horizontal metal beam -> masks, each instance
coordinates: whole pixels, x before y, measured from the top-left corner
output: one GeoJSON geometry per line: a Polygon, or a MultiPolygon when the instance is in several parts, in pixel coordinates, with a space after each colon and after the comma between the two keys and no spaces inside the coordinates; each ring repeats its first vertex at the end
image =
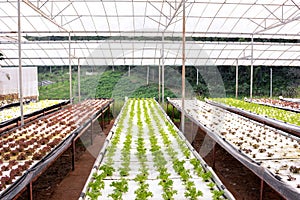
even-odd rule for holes
{"type": "MultiPolygon", "coordinates": [[[[134,40],[126,39],[114,40],[108,39],[106,40],[71,40],[70,44],[104,44],[108,43],[113,44],[133,44],[131,43],[138,44],[143,44],[144,47],[148,44],[157,44],[161,42],[160,40],[134,40]]],[[[227,41],[229,42],[217,41],[200,41],[188,40],[187,39],[186,44],[196,45],[194,44],[203,45],[235,45],[240,46],[245,45],[243,46],[251,45],[251,42],[237,42],[231,41],[233,42],[227,41]]],[[[30,45],[35,44],[60,44],[65,45],[69,44],[69,40],[57,40],[41,41],[35,40],[37,41],[22,41],[22,44],[26,44],[30,45]]],[[[278,46],[292,46],[292,47],[300,43],[300,40],[299,43],[290,43],[268,42],[253,42],[254,45],[259,45],[278,46]]],[[[0,41],[0,45],[4,44],[7,45],[14,45],[18,44],[18,41],[13,40],[15,41],[0,41]]],[[[165,39],[164,44],[176,44],[180,45],[180,41],[174,40],[169,40],[165,39]]],[[[50,49],[54,49],[56,48],[52,48],[50,49]]],[[[11,49],[13,48],[8,48],[11,49]]],[[[125,49],[127,48],[122,48],[125,49]]]]}
{"type": "MultiPolygon", "coordinates": [[[[77,57],[73,59],[78,59],[95,60],[110,59],[115,60],[122,59],[137,60],[135,59],[144,60],[155,59],[159,60],[161,58],[160,56],[154,57],[131,57],[133,56],[125,57],[106,57],[108,56],[102,57],[87,57],[75,56],[77,57]]],[[[191,60],[189,59],[196,60],[234,60],[234,61],[238,58],[230,57],[232,58],[212,57],[186,57],[186,60],[191,60]]],[[[37,60],[41,59],[45,60],[48,59],[52,60],[63,59],[69,59],[69,57],[25,57],[21,59],[24,60],[37,60]]],[[[254,61],[274,61],[274,58],[273,58],[267,57],[269,58],[255,58],[254,61]]],[[[282,61],[299,61],[300,63],[300,59],[299,58],[295,59],[283,58],[279,58],[275,60],[282,61]]],[[[171,60],[182,59],[182,57],[165,57],[166,60],[171,60]]],[[[2,59],[5,60],[14,60],[19,58],[17,57],[6,57],[2,59]]],[[[239,57],[239,61],[242,60],[248,60],[250,63],[250,60],[246,58],[244,59],[240,59],[239,57]]]]}
{"type": "MultiPolygon", "coordinates": [[[[132,0],[100,0],[103,2],[128,2],[133,3],[131,2],[138,3],[146,3],[150,0],[136,0],[138,1],[132,0]]],[[[224,2],[222,1],[215,2],[209,1],[195,1],[195,0],[191,2],[197,4],[213,4],[218,5],[222,4],[223,6],[224,2]]],[[[261,6],[266,5],[278,6],[282,6],[282,3],[276,3],[266,4],[263,2],[255,2],[255,5],[261,6]]],[[[236,4],[243,5],[253,5],[253,3],[243,2],[243,1],[238,3],[230,2],[226,2],[226,4],[231,5],[238,5],[236,4]]],[[[14,3],[12,2],[17,2],[17,0],[4,0],[6,1],[1,1],[0,3],[5,3],[9,2],[14,3]]],[[[92,2],[99,2],[99,0],[83,0],[87,3],[92,2]]],[[[162,1],[160,0],[151,0],[152,3],[160,3],[161,5],[162,1]]],[[[168,3],[178,3],[178,0],[168,0],[168,3]]],[[[69,0],[59,0],[59,2],[64,2],[68,3],[71,1],[69,0]]],[[[40,4],[41,3],[48,1],[49,0],[39,0],[40,4]]],[[[294,6],[292,5],[284,5],[287,6],[294,6]]],[[[83,1],[79,1],[79,2],[83,2],[83,1]]]]}
{"type": "MultiPolygon", "coordinates": [[[[144,34],[158,34],[156,35],[161,37],[162,33],[158,31],[145,30],[141,31],[113,31],[115,30],[107,31],[97,30],[91,31],[85,30],[87,31],[76,31],[72,30],[74,31],[70,31],[71,36],[75,36],[75,34],[84,34],[81,36],[89,36],[89,34],[93,34],[90,36],[95,36],[95,34],[113,34],[111,35],[119,34],[119,36],[127,36],[124,34],[139,34],[148,36],[144,34]]],[[[235,32],[228,32],[219,30],[218,32],[214,32],[192,31],[187,31],[186,34],[198,35],[210,37],[206,35],[213,35],[217,36],[224,35],[229,39],[232,34],[232,37],[243,36],[247,36],[250,38],[253,33],[235,32]]],[[[271,36],[271,38],[276,38],[277,35],[279,39],[281,37],[280,36],[300,38],[300,34],[293,34],[287,33],[283,34],[279,33],[278,34],[270,33],[258,33],[256,34],[255,34],[254,38],[260,38],[260,36],[271,36]]],[[[22,34],[50,34],[50,36],[53,34],[58,34],[56,33],[63,34],[58,36],[69,36],[67,35],[69,34],[64,31],[47,31],[42,30],[38,31],[21,31],[22,34]]],[[[165,36],[167,37],[169,33],[170,35],[174,34],[178,34],[179,37],[182,32],[180,31],[165,31],[165,36]]],[[[0,31],[0,37],[1,35],[2,34],[17,34],[17,31],[0,31]]],[[[77,35],[80,36],[82,35],[77,35]]],[[[134,35],[137,36],[139,35],[134,35]]]]}

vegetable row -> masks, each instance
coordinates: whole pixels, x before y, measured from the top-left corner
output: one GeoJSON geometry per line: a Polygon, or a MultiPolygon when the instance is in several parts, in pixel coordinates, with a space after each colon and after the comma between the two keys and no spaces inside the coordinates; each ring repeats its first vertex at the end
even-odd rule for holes
{"type": "Polygon", "coordinates": [[[12,104],[19,103],[19,100],[17,99],[14,99],[10,100],[0,100],[0,109],[7,106],[12,104]]]}
{"type": "MultiPolygon", "coordinates": [[[[24,115],[30,114],[48,107],[65,102],[65,100],[40,100],[42,101],[35,102],[31,102],[28,104],[24,104],[23,109],[24,115]]],[[[20,105],[4,109],[0,111],[0,123],[9,120],[14,119],[21,116],[20,105]]]]}
{"type": "Polygon", "coordinates": [[[169,122],[161,109],[155,100],[151,99],[129,99],[124,106],[115,127],[111,130],[114,134],[109,144],[106,149],[104,157],[97,169],[91,172],[91,175],[87,182],[87,189],[85,199],[225,199],[224,191],[219,189],[215,183],[211,171],[203,167],[202,163],[198,160],[188,147],[185,142],[179,135],[176,127],[169,122]]]}
{"type": "Polygon", "coordinates": [[[63,141],[73,133],[86,121],[96,112],[102,109],[110,100],[95,99],[95,100],[90,99],[82,102],[82,103],[69,106],[57,112],[52,113],[43,118],[34,121],[21,127],[7,132],[1,135],[0,146],[0,191],[3,191],[19,178],[31,167],[43,158],[63,141]]]}
{"type": "Polygon", "coordinates": [[[231,98],[214,98],[211,100],[218,102],[226,104],[235,107],[250,111],[257,114],[271,118],[272,118],[285,122],[299,126],[300,126],[300,113],[297,113],[280,109],[267,106],[261,105],[254,103],[250,103],[235,99],[231,98]]]}
{"type": "MultiPolygon", "coordinates": [[[[242,153],[258,163],[260,163],[275,174],[279,175],[282,179],[295,188],[300,188],[300,170],[299,166],[300,158],[300,139],[289,135],[285,133],[245,118],[233,113],[228,112],[222,109],[197,100],[185,100],[185,110],[188,116],[192,118],[220,137],[225,140],[242,153]],[[271,164],[271,160],[277,164],[275,165],[271,164]]],[[[170,103],[181,109],[181,100],[171,99],[170,103]]]]}
{"type": "Polygon", "coordinates": [[[281,109],[287,109],[291,111],[293,111],[300,112],[300,103],[284,101],[282,100],[266,98],[261,98],[259,99],[245,99],[245,101],[259,104],[264,105],[275,107],[281,109]]]}

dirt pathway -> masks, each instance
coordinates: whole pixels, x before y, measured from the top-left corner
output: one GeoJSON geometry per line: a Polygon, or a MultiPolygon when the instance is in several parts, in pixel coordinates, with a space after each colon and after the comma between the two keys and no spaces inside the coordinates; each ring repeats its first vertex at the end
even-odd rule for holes
{"type": "MultiPolygon", "coordinates": [[[[113,125],[113,121],[110,122],[106,124],[103,131],[98,124],[94,126],[93,133],[93,144],[91,144],[91,129],[89,129],[85,132],[81,138],[76,141],[75,169],[73,172],[71,169],[71,150],[70,148],[65,152],[33,183],[33,200],[73,200],[78,199],[89,175],[94,164],[96,158],[100,151],[108,133],[113,125]]],[[[28,192],[26,189],[18,198],[17,200],[28,200],[28,192]]]]}
{"type": "Polygon", "coordinates": [[[49,200],[74,200],[79,198],[82,190],[94,164],[95,160],[99,153],[105,140],[107,135],[113,124],[112,122],[105,126],[105,130],[99,134],[94,137],[93,144],[87,147],[85,152],[81,155],[79,159],[75,164],[75,170],[70,172],[57,186],[49,200]]]}

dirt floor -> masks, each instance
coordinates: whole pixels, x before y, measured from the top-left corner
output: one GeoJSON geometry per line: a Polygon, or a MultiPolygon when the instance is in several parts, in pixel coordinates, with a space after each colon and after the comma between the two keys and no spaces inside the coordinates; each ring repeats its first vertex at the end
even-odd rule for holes
{"type": "MultiPolygon", "coordinates": [[[[96,157],[101,148],[107,134],[114,122],[112,121],[106,124],[104,130],[93,133],[94,137],[92,146],[90,143],[90,130],[85,133],[81,139],[76,142],[76,157],[75,170],[71,171],[71,149],[67,150],[41,177],[33,183],[33,198],[39,200],[73,200],[78,199],[93,166],[96,157]]],[[[260,186],[261,182],[259,178],[218,145],[213,143],[213,141],[207,137],[205,137],[205,133],[202,132],[194,125],[190,123],[186,125],[187,137],[194,147],[204,158],[208,165],[212,166],[212,151],[205,151],[205,149],[211,149],[212,145],[216,145],[216,157],[215,168],[214,170],[226,187],[226,188],[230,190],[237,200],[258,200],[260,196],[260,186]]],[[[283,199],[271,188],[266,184],[264,184],[264,188],[263,199],[270,200],[278,200],[283,199]]],[[[27,190],[17,199],[19,200],[28,199],[27,190]]]]}

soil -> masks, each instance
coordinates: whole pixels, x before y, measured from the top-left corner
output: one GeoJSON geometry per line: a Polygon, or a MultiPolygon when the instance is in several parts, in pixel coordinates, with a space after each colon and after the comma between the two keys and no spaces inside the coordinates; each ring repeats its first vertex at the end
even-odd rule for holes
{"type": "MultiPolygon", "coordinates": [[[[69,149],[61,156],[56,161],[48,170],[43,173],[42,176],[33,183],[33,199],[44,200],[74,200],[79,198],[82,190],[93,166],[94,162],[113,123],[113,121],[106,124],[103,131],[93,132],[94,138],[94,143],[90,144],[90,130],[88,130],[76,144],[76,157],[75,170],[71,171],[71,150],[69,149]]],[[[260,198],[260,190],[261,180],[253,173],[245,167],[225,150],[216,143],[216,160],[214,170],[228,190],[232,193],[237,200],[255,200],[260,198]]],[[[205,151],[206,148],[210,150],[214,142],[203,132],[190,122],[189,121],[185,127],[186,133],[191,133],[186,136],[193,146],[200,154],[202,156],[209,166],[212,166],[212,151],[205,151]]],[[[263,199],[281,200],[282,199],[279,194],[266,184],[264,184],[263,199]]],[[[19,200],[28,199],[27,190],[17,199],[19,200]]]]}

